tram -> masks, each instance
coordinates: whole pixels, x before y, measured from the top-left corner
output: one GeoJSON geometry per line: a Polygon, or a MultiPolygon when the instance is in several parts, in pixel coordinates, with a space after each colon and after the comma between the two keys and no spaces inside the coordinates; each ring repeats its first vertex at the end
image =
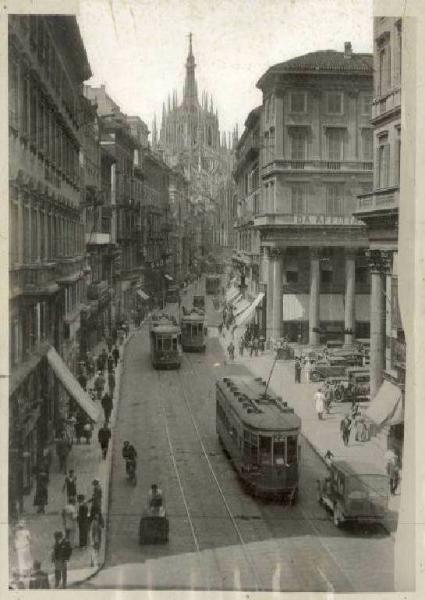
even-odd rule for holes
{"type": "Polygon", "coordinates": [[[281,398],[266,390],[266,383],[260,378],[253,378],[249,376],[225,377],[216,382],[216,430],[221,444],[246,488],[254,495],[287,499],[292,505],[298,497],[299,467],[301,454],[300,442],[301,420],[281,398]]]}
{"type": "Polygon", "coordinates": [[[151,360],[152,364],[155,369],[164,368],[180,368],[182,359],[181,340],[181,331],[175,320],[164,314],[153,316],[150,323],[150,340],[151,360]]]}
{"type": "Polygon", "coordinates": [[[170,304],[179,303],[180,293],[179,287],[176,285],[171,285],[173,286],[169,286],[166,292],[165,299],[165,303],[170,304]]]}
{"type": "Polygon", "coordinates": [[[221,284],[221,279],[220,275],[211,275],[211,274],[205,276],[205,290],[207,295],[213,295],[215,296],[220,294],[221,284]]]}
{"type": "Polygon", "coordinates": [[[206,348],[205,340],[207,336],[208,331],[204,312],[201,310],[194,309],[189,313],[181,318],[181,338],[183,351],[188,352],[192,351],[197,352],[204,352],[206,348]]]}

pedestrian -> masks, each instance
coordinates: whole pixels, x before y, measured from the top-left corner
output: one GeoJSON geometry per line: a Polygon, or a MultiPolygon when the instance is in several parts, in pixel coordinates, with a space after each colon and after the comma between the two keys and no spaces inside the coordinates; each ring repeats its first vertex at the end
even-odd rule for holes
{"type": "Polygon", "coordinates": [[[310,358],[306,358],[304,366],[305,379],[307,383],[309,383],[311,379],[311,377],[312,365],[309,359],[310,358]]]}
{"type": "Polygon", "coordinates": [[[67,500],[68,504],[72,498],[76,499],[77,493],[77,479],[75,475],[74,470],[71,469],[65,479],[63,487],[64,492],[66,489],[67,500]]]}
{"type": "Polygon", "coordinates": [[[115,367],[114,360],[112,354],[109,354],[107,360],[107,369],[109,374],[113,372],[115,367]]]}
{"type": "Polygon", "coordinates": [[[324,405],[326,414],[330,414],[331,400],[331,393],[330,386],[328,382],[325,382],[324,393],[324,405]]]}
{"type": "Polygon", "coordinates": [[[242,358],[243,354],[245,345],[244,343],[244,339],[242,336],[239,341],[239,354],[242,358]]]}
{"type": "Polygon", "coordinates": [[[234,354],[235,348],[233,342],[234,341],[230,341],[230,342],[227,348],[228,353],[231,360],[234,360],[234,354]]]}
{"type": "Polygon", "coordinates": [[[387,461],[386,470],[389,478],[390,494],[393,495],[396,493],[397,488],[399,484],[399,474],[400,470],[399,465],[399,461],[397,455],[393,452],[391,457],[388,452],[389,457],[387,461]]]}
{"type": "Polygon", "coordinates": [[[72,554],[72,548],[70,543],[63,535],[62,531],[56,531],[54,534],[55,541],[52,553],[52,562],[54,563],[55,575],[55,588],[59,588],[62,582],[62,588],[66,588],[67,584],[67,564],[72,554]]]}
{"type": "Polygon", "coordinates": [[[108,351],[110,354],[113,346],[113,340],[111,336],[107,336],[106,341],[107,349],[108,347],[108,351]]]}
{"type": "Polygon", "coordinates": [[[102,354],[99,354],[99,355],[96,360],[96,367],[98,372],[103,373],[105,367],[105,363],[104,358],[102,354]]]}
{"type": "Polygon", "coordinates": [[[319,388],[315,394],[314,398],[315,400],[315,406],[317,415],[319,420],[323,420],[324,402],[324,395],[322,389],[323,388],[319,388]]]}
{"type": "Polygon", "coordinates": [[[45,507],[48,503],[48,485],[49,477],[47,472],[43,469],[39,469],[37,475],[36,486],[36,490],[34,500],[34,505],[38,507],[37,513],[45,514],[45,507]]]}
{"type": "Polygon", "coordinates": [[[35,560],[33,564],[33,571],[31,575],[31,578],[29,582],[29,589],[50,589],[48,574],[41,569],[41,561],[35,560]]]}
{"type": "Polygon", "coordinates": [[[115,380],[115,376],[114,372],[110,372],[108,375],[108,383],[109,393],[111,397],[112,399],[114,395],[115,385],[116,385],[115,380]]]}
{"type": "Polygon", "coordinates": [[[96,393],[98,399],[100,400],[104,389],[105,383],[105,379],[102,373],[103,372],[99,370],[96,378],[94,382],[94,386],[96,393]]]}
{"type": "Polygon", "coordinates": [[[99,480],[95,479],[92,483],[93,487],[93,493],[92,497],[90,501],[91,502],[90,521],[97,514],[101,515],[102,491],[99,480]]]}
{"type": "Polygon", "coordinates": [[[101,448],[102,454],[102,458],[105,459],[107,454],[109,443],[111,436],[111,432],[108,426],[107,422],[105,422],[98,432],[98,440],[101,448]]]}
{"type": "Polygon", "coordinates": [[[301,372],[302,370],[300,361],[298,357],[295,360],[294,369],[295,367],[295,383],[301,383],[301,372]]]}
{"type": "Polygon", "coordinates": [[[78,507],[77,518],[79,533],[79,545],[82,549],[87,546],[87,541],[90,524],[89,513],[87,504],[85,501],[85,496],[80,493],[77,497],[78,503],[78,507]]]}
{"type": "Polygon", "coordinates": [[[88,417],[87,416],[83,427],[84,432],[84,436],[86,440],[86,444],[90,444],[91,442],[93,428],[93,424],[90,418],[88,417]]]}
{"type": "Polygon", "coordinates": [[[117,367],[120,357],[120,352],[118,346],[115,344],[112,350],[112,354],[114,361],[115,365],[115,369],[117,367]]]}
{"type": "Polygon", "coordinates": [[[261,352],[263,354],[265,350],[265,340],[264,336],[260,336],[259,341],[259,349],[261,352]]]}
{"type": "Polygon", "coordinates": [[[56,443],[56,451],[59,461],[59,471],[63,473],[67,473],[67,464],[68,456],[70,449],[69,440],[66,438],[65,431],[62,431],[59,436],[55,441],[56,443]]]}
{"type": "Polygon", "coordinates": [[[76,500],[73,496],[67,503],[64,507],[62,511],[62,515],[63,525],[65,533],[65,537],[70,543],[71,547],[74,547],[75,543],[75,539],[77,523],[77,517],[76,500]]]}
{"type": "Polygon", "coordinates": [[[95,514],[91,523],[90,530],[91,554],[91,566],[99,567],[99,554],[102,538],[102,522],[99,514],[95,514]]]}
{"type": "Polygon", "coordinates": [[[340,427],[340,429],[342,437],[343,442],[346,447],[347,445],[348,447],[351,430],[352,423],[350,418],[348,414],[341,420],[340,427]]]}
{"type": "Polygon", "coordinates": [[[14,538],[14,542],[18,566],[18,572],[20,577],[25,577],[30,574],[33,563],[31,552],[31,536],[24,520],[20,520],[16,527],[14,538]]]}
{"type": "Polygon", "coordinates": [[[113,407],[113,403],[111,395],[107,392],[106,392],[102,398],[102,401],[101,401],[104,412],[105,418],[105,423],[109,423],[110,418],[113,407]]]}
{"type": "Polygon", "coordinates": [[[75,427],[75,438],[78,444],[80,444],[82,436],[83,437],[84,437],[84,433],[85,415],[83,411],[79,410],[77,413],[75,427]]]}
{"type": "Polygon", "coordinates": [[[253,350],[257,358],[258,354],[259,341],[257,337],[254,337],[251,348],[251,357],[252,355],[253,350]]]}

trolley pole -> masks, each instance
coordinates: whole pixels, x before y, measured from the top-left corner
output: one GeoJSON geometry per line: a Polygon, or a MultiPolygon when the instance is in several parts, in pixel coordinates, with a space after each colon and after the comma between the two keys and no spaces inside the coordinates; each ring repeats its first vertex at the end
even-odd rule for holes
{"type": "Polygon", "coordinates": [[[275,365],[277,361],[278,355],[277,351],[276,354],[276,355],[270,371],[266,386],[264,394],[264,398],[267,399],[267,392],[271,378],[275,365]]]}

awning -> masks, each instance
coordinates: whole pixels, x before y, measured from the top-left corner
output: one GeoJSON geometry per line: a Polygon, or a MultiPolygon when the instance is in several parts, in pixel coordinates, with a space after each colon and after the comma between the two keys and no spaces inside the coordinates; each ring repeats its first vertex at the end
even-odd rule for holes
{"type": "Polygon", "coordinates": [[[47,353],[47,359],[55,374],[61,382],[67,391],[92,420],[97,421],[99,413],[99,409],[89,397],[87,393],[82,388],[76,379],[70,371],[60,356],[52,346],[47,353]]]}
{"type": "Polygon", "coordinates": [[[264,297],[264,293],[262,292],[257,295],[257,296],[247,309],[242,312],[236,319],[236,326],[240,326],[245,323],[254,316],[256,307],[260,304],[264,297]]]}
{"type": "Polygon", "coordinates": [[[226,301],[229,302],[233,301],[240,293],[240,291],[237,287],[233,286],[232,286],[227,290],[226,291],[226,301]]]}
{"type": "Polygon", "coordinates": [[[345,313],[343,299],[343,294],[320,294],[320,321],[344,321],[345,317],[345,313]]]}
{"type": "Polygon", "coordinates": [[[283,297],[283,321],[304,321],[309,319],[309,296],[305,294],[284,294],[283,297]]]}
{"type": "Polygon", "coordinates": [[[401,391],[399,387],[392,383],[386,380],[384,380],[378,392],[371,402],[365,414],[371,420],[379,426],[390,420],[395,416],[398,409],[398,405],[401,404],[401,391]]]}
{"type": "Polygon", "coordinates": [[[166,274],[163,276],[169,281],[173,281],[173,279],[170,275],[166,274]]]}
{"type": "Polygon", "coordinates": [[[235,318],[248,308],[250,306],[250,302],[247,300],[241,297],[239,301],[235,303],[233,303],[233,315],[235,318]]]}
{"type": "Polygon", "coordinates": [[[137,289],[137,293],[142,300],[147,300],[149,299],[149,295],[147,295],[144,291],[139,289],[138,291],[137,289]]]}

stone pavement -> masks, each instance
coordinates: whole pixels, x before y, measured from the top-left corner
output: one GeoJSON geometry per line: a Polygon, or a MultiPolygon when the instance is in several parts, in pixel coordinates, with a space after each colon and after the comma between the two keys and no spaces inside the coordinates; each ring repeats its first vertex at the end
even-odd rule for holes
{"type": "MultiPolygon", "coordinates": [[[[48,487],[48,503],[45,514],[37,514],[33,502],[35,491],[35,484],[30,493],[24,497],[24,513],[22,517],[26,523],[31,535],[31,551],[33,560],[40,560],[42,564],[42,569],[49,573],[50,586],[54,588],[54,569],[51,559],[51,553],[54,541],[54,531],[63,529],[61,512],[66,502],[66,493],[63,489],[65,474],[59,472],[58,460],[53,446],[52,453],[52,464],[50,470],[50,479],[48,487]]],[[[74,469],[77,480],[77,493],[85,495],[86,499],[92,497],[92,482],[95,478],[99,480],[102,488],[102,513],[107,524],[107,514],[109,499],[109,484],[111,461],[113,450],[113,434],[112,436],[106,460],[102,459],[100,447],[97,439],[98,429],[103,424],[104,416],[101,407],[98,420],[94,427],[90,445],[84,441],[80,444],[74,443],[68,457],[67,469],[74,469]]],[[[104,528],[102,539],[102,544],[99,556],[99,566],[92,567],[90,549],[81,549],[77,546],[73,550],[68,566],[68,586],[86,579],[94,574],[104,562],[106,532],[104,528]]],[[[115,373],[116,381],[114,397],[114,409],[111,416],[110,425],[113,433],[116,416],[116,410],[119,399],[120,381],[125,346],[132,333],[132,331],[120,347],[121,357],[115,373]]],[[[16,563],[13,535],[13,528],[9,530],[9,569],[10,573],[14,570],[16,563]]],[[[99,344],[92,352],[93,356],[97,356],[104,344],[99,344]]],[[[87,389],[93,386],[93,380],[88,380],[87,389]]],[[[78,528],[75,542],[78,543],[78,528]]],[[[107,389],[107,376],[105,371],[106,386],[107,389]]]]}
{"type": "MultiPolygon", "coordinates": [[[[306,383],[296,384],[294,376],[294,361],[277,360],[269,384],[272,390],[286,401],[302,419],[302,432],[306,440],[317,454],[324,460],[325,453],[330,450],[336,459],[343,459],[351,463],[355,469],[355,463],[366,463],[375,467],[377,472],[385,473],[386,461],[383,451],[373,438],[367,442],[356,442],[354,430],[352,430],[348,447],[343,444],[340,433],[340,422],[344,415],[350,411],[351,403],[334,403],[330,412],[321,422],[318,418],[315,409],[314,394],[321,384],[317,383],[306,383]]],[[[236,330],[234,335],[235,353],[235,362],[239,362],[248,368],[255,377],[260,377],[267,381],[274,361],[274,355],[270,352],[250,357],[249,351],[245,351],[242,357],[238,354],[238,341],[242,327],[236,330]]],[[[389,509],[385,526],[392,535],[396,532],[400,499],[399,492],[389,498],[389,509]]],[[[218,336],[228,361],[227,348],[232,336],[226,329],[224,336],[218,336]]],[[[367,409],[368,402],[360,403],[360,409],[367,409]]],[[[305,381],[303,373],[302,381],[305,381]]]]}

